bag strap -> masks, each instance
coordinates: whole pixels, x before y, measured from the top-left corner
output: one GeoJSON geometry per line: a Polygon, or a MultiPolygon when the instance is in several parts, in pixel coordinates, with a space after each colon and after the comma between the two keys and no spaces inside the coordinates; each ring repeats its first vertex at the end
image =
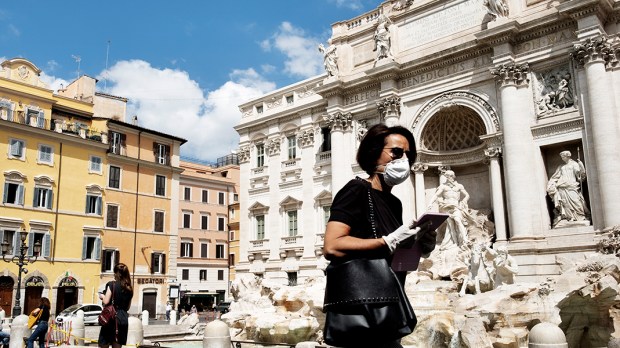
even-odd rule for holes
{"type": "Polygon", "coordinates": [[[375,221],[374,216],[374,206],[373,201],[371,195],[371,189],[372,188],[368,187],[368,192],[369,212],[369,216],[372,228],[374,238],[378,238],[377,234],[375,221]]]}

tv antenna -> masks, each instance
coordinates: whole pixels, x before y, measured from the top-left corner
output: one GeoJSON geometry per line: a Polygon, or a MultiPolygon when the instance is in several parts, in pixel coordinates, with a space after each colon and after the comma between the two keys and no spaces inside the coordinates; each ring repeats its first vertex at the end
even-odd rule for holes
{"type": "Polygon", "coordinates": [[[80,56],[72,55],[71,56],[75,61],[78,64],[77,69],[77,77],[79,80],[80,74],[80,66],[81,58],[80,56]]]}
{"type": "Polygon", "coordinates": [[[111,41],[109,39],[107,42],[106,58],[105,65],[105,70],[104,87],[104,91],[107,87],[108,63],[109,53],[111,41]]]}

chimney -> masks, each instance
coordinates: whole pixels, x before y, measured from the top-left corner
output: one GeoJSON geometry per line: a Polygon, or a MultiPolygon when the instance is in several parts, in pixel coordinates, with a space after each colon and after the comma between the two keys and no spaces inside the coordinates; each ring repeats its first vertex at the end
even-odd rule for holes
{"type": "Polygon", "coordinates": [[[138,119],[137,115],[134,115],[132,119],[132,124],[137,126],[138,124],[138,119]]]}

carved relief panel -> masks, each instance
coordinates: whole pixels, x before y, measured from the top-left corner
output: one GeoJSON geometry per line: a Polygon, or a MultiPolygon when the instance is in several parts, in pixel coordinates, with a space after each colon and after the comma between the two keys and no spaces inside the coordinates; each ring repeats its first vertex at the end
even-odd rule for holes
{"type": "Polygon", "coordinates": [[[575,90],[574,75],[568,64],[532,74],[534,86],[534,99],[536,106],[536,111],[539,118],[551,116],[559,112],[571,110],[575,110],[575,90]]]}

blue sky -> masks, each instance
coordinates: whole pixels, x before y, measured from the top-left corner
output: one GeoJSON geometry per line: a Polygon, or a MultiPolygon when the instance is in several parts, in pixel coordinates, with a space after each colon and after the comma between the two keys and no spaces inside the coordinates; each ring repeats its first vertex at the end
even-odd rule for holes
{"type": "Polygon", "coordinates": [[[379,0],[300,0],[148,1],[127,0],[89,1],[76,0],[50,1],[21,0],[0,2],[0,60],[17,57],[26,58],[43,70],[42,78],[54,89],[75,79],[78,73],[78,64],[74,56],[80,58],[79,73],[99,78],[98,87],[100,91],[129,98],[128,118],[138,114],[139,125],[189,139],[182,149],[182,156],[212,161],[238,147],[238,136],[232,127],[238,123],[240,116],[237,106],[253,97],[324,72],[317,45],[331,37],[331,24],[355,17],[378,6],[379,0]]]}

